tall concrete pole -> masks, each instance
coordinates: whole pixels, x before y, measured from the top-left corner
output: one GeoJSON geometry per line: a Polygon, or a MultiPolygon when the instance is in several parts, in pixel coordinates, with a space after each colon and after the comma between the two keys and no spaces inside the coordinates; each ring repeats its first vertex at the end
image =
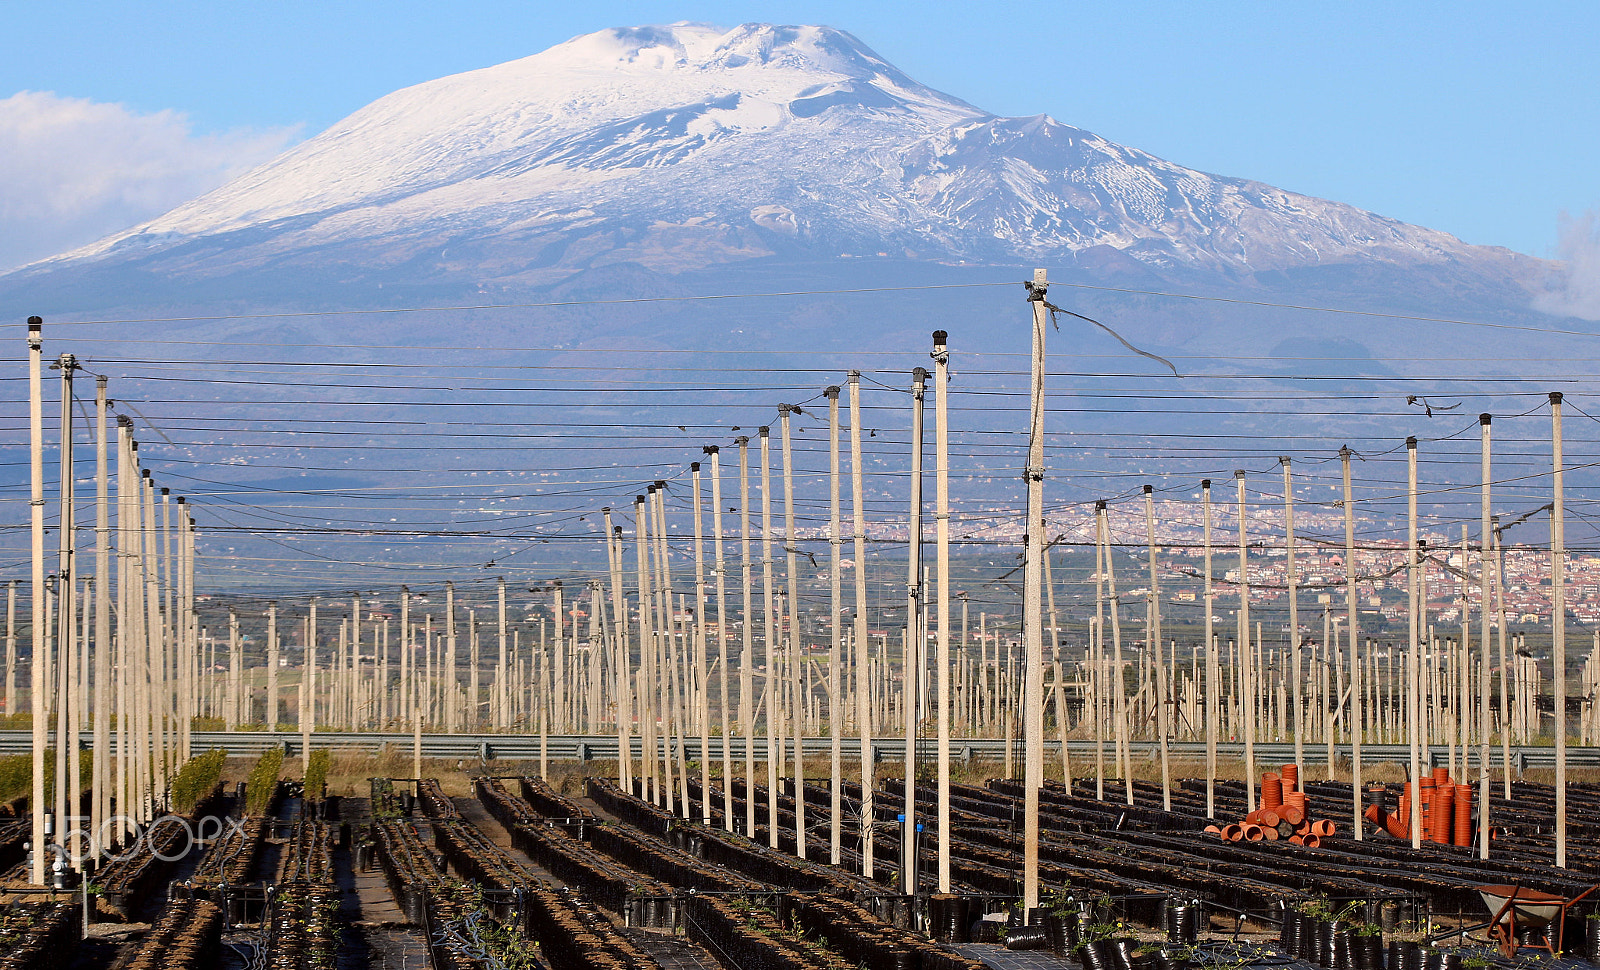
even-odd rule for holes
{"type": "Polygon", "coordinates": [[[608,563],[614,621],[612,670],[614,683],[619,760],[619,783],[624,790],[632,792],[633,767],[632,762],[632,723],[630,637],[631,626],[625,609],[622,574],[622,539],[620,527],[613,525],[610,508],[603,508],[604,529],[607,540],[608,563]]]}
{"type": "Polygon", "coordinates": [[[844,783],[841,760],[844,713],[840,707],[844,696],[841,684],[844,668],[840,656],[843,642],[841,626],[842,596],[841,557],[841,522],[839,386],[829,386],[825,392],[829,405],[829,457],[830,645],[828,714],[830,734],[830,863],[838,866],[842,856],[842,788],[844,783]]]}
{"type": "Polygon", "coordinates": [[[276,731],[279,720],[280,682],[279,683],[280,647],[277,626],[277,610],[276,601],[268,601],[268,622],[266,638],[267,662],[267,705],[264,719],[267,731],[276,731]]]}
{"type": "MultiPolygon", "coordinates": [[[[419,658],[412,658],[411,674],[406,687],[413,738],[412,753],[412,777],[420,781],[422,774],[422,725],[427,712],[423,699],[425,679],[418,667],[426,665],[418,662],[419,658]]],[[[403,640],[406,644],[406,650],[408,657],[412,650],[409,612],[410,600],[410,590],[403,586],[401,591],[403,640]]]]}
{"type": "Polygon", "coordinates": [[[150,531],[149,472],[139,466],[138,443],[131,438],[131,419],[121,416],[127,421],[128,477],[127,515],[132,572],[129,607],[123,615],[133,629],[134,655],[132,659],[134,690],[131,714],[130,739],[135,751],[135,781],[133,811],[136,821],[146,821],[154,817],[156,779],[159,775],[156,706],[159,683],[155,658],[159,647],[160,627],[159,609],[152,591],[150,531]]]}
{"type": "Polygon", "coordinates": [[[181,722],[181,757],[185,762],[192,756],[192,723],[197,711],[197,700],[199,696],[197,622],[194,606],[195,534],[195,521],[190,515],[185,497],[179,496],[176,500],[179,518],[179,614],[181,618],[183,670],[182,681],[184,688],[183,716],[181,722]]]}
{"type": "Polygon", "coordinates": [[[938,744],[938,781],[936,826],[938,833],[938,892],[951,893],[950,821],[950,735],[951,717],[950,592],[951,574],[950,551],[949,443],[948,410],[949,355],[946,330],[932,333],[933,343],[935,406],[936,521],[937,589],[935,620],[937,628],[936,652],[938,744]]]}
{"type": "Polygon", "coordinates": [[[497,580],[497,663],[494,696],[498,698],[495,724],[499,730],[505,730],[509,725],[507,714],[506,682],[509,668],[507,662],[510,643],[507,634],[506,599],[505,580],[500,576],[497,580]]]}
{"type": "Polygon", "coordinates": [[[905,783],[901,844],[903,893],[915,896],[919,889],[920,826],[916,809],[917,747],[921,689],[922,657],[925,641],[921,620],[923,599],[921,551],[922,538],[923,416],[927,371],[919,366],[913,370],[911,393],[912,401],[910,499],[907,537],[908,547],[907,607],[902,679],[902,699],[905,722],[905,783]]]}
{"type": "Polygon", "coordinates": [[[73,410],[73,376],[79,365],[72,354],[62,354],[53,367],[60,370],[61,409],[60,414],[60,461],[57,583],[55,688],[56,710],[56,737],[55,838],[63,845],[77,809],[69,800],[78,754],[78,712],[72,704],[76,671],[76,527],[73,410]]]}
{"type": "Polygon", "coordinates": [[[1213,586],[1211,481],[1205,478],[1202,482],[1203,530],[1203,601],[1204,611],[1203,632],[1207,661],[1205,684],[1206,688],[1206,759],[1207,769],[1206,792],[1207,818],[1216,818],[1215,783],[1217,771],[1217,736],[1220,713],[1220,670],[1216,640],[1213,629],[1214,615],[1213,586]]]}
{"type": "MultiPolygon", "coordinates": [[[[1417,439],[1413,436],[1406,439],[1408,470],[1408,518],[1407,557],[1408,587],[1410,599],[1407,686],[1408,737],[1410,749],[1409,777],[1412,787],[1410,829],[1413,849],[1420,849],[1422,828],[1421,786],[1420,782],[1422,713],[1419,686],[1421,667],[1422,636],[1425,632],[1425,600],[1420,601],[1417,490],[1417,439]]],[[[1345,458],[1349,448],[1343,448],[1340,456],[1345,458]]]]}
{"type": "Polygon", "coordinates": [[[717,631],[719,682],[719,712],[722,736],[722,769],[724,804],[724,828],[731,833],[735,830],[734,821],[732,739],[735,720],[730,714],[729,685],[731,674],[727,637],[728,625],[726,594],[726,563],[724,545],[723,501],[718,446],[705,446],[702,451],[709,457],[713,512],[712,518],[714,572],[716,577],[717,631]]]}
{"type": "MultiPolygon", "coordinates": [[[[243,712],[243,664],[237,617],[234,611],[229,609],[229,698],[226,708],[228,712],[227,729],[231,731],[237,730],[240,723],[248,719],[248,715],[243,712]]],[[[122,733],[119,725],[119,738],[122,733]]]]}
{"type": "Polygon", "coordinates": [[[793,492],[793,478],[790,415],[800,410],[796,406],[779,404],[784,513],[783,545],[785,552],[787,623],[788,636],[783,639],[784,651],[790,671],[789,695],[792,699],[791,735],[793,757],[797,856],[803,859],[807,857],[805,832],[807,828],[804,792],[804,769],[801,743],[804,732],[804,709],[801,688],[803,635],[798,621],[798,571],[793,492]]]}
{"type": "Polygon", "coordinates": [[[766,700],[767,771],[769,847],[776,849],[780,847],[778,767],[781,756],[775,729],[781,730],[778,695],[782,680],[778,673],[780,626],[773,582],[770,452],[770,427],[758,427],[760,478],[761,484],[762,578],[766,673],[762,690],[766,700]]]}
{"type": "Polygon", "coordinates": [[[638,718],[641,741],[640,777],[641,781],[640,797],[650,800],[658,800],[655,721],[653,691],[655,626],[653,620],[652,583],[649,561],[648,515],[645,496],[636,494],[634,501],[636,580],[638,595],[640,661],[636,713],[638,718]]]}
{"type": "Polygon", "coordinates": [[[47,640],[44,633],[48,622],[45,597],[43,444],[42,411],[42,318],[34,316],[28,318],[30,467],[31,589],[31,664],[29,688],[32,738],[32,788],[30,804],[32,819],[30,845],[33,849],[29,881],[39,885],[45,884],[45,751],[48,745],[47,726],[49,692],[45,682],[47,640]]]}
{"type": "Polygon", "coordinates": [[[695,573],[694,612],[694,652],[693,656],[696,697],[696,716],[700,723],[701,798],[702,824],[709,826],[712,820],[711,796],[712,784],[710,749],[710,722],[706,630],[704,614],[706,580],[705,576],[703,502],[700,462],[691,462],[695,573]]]}
{"type": "MultiPolygon", "coordinates": [[[[319,640],[318,611],[318,597],[311,597],[308,604],[305,648],[307,655],[305,675],[309,680],[307,699],[307,712],[311,724],[315,726],[318,704],[318,644],[319,640]]],[[[409,594],[402,586],[402,617],[406,619],[409,605],[409,594]]]]}
{"type": "Polygon", "coordinates": [[[1027,293],[1032,309],[1032,333],[1029,452],[1024,477],[1027,484],[1027,516],[1025,524],[1023,630],[1024,647],[1023,724],[1024,748],[1024,826],[1023,899],[1024,915],[1039,906],[1039,806],[1043,775],[1043,704],[1042,563],[1045,543],[1043,497],[1044,476],[1045,350],[1048,310],[1045,300],[1048,283],[1045,269],[1036,269],[1027,293]]]}
{"type": "Polygon", "coordinates": [[[444,701],[444,719],[446,732],[457,732],[461,724],[460,699],[458,689],[457,666],[458,662],[455,608],[455,594],[453,581],[446,581],[446,658],[439,679],[444,701]]]}
{"type": "Polygon", "coordinates": [[[852,493],[854,584],[853,640],[855,645],[857,724],[860,736],[861,818],[861,848],[863,875],[870,879],[874,874],[873,796],[875,787],[873,764],[870,670],[867,654],[868,628],[866,606],[865,506],[863,476],[859,372],[852,370],[848,374],[852,493]]]}
{"type": "Polygon", "coordinates": [[[1362,797],[1362,738],[1363,724],[1357,592],[1356,581],[1357,569],[1354,540],[1354,516],[1350,466],[1350,449],[1341,448],[1344,525],[1345,529],[1345,565],[1350,691],[1350,723],[1352,786],[1352,831],[1356,841],[1363,840],[1364,828],[1362,797]]]}
{"type": "Polygon", "coordinates": [[[113,808],[111,793],[115,764],[108,756],[110,749],[110,717],[114,702],[112,662],[110,547],[108,439],[107,434],[107,377],[97,376],[95,421],[96,433],[96,581],[94,653],[95,659],[93,718],[94,770],[92,784],[94,797],[91,823],[96,845],[104,855],[103,830],[113,808]]]}
{"type": "Polygon", "coordinates": [[[740,544],[742,611],[739,675],[740,721],[743,733],[746,793],[746,836],[754,838],[756,823],[754,733],[753,638],[753,581],[751,557],[749,471],[748,466],[748,436],[740,436],[735,439],[738,451],[740,544]]]}
{"type": "Polygon", "coordinates": [[[664,499],[667,482],[658,479],[648,493],[652,504],[656,571],[659,594],[657,600],[660,619],[658,643],[658,693],[659,713],[665,733],[662,751],[663,775],[668,812],[687,811],[673,787],[675,777],[686,794],[684,760],[682,753],[682,720],[677,717],[679,696],[677,684],[678,638],[673,600],[675,592],[670,570],[669,548],[666,540],[667,524],[664,499]],[[676,752],[679,771],[675,773],[672,766],[676,752]]]}
{"type": "Polygon", "coordinates": [[[1478,725],[1479,741],[1479,858],[1489,859],[1489,834],[1491,770],[1490,761],[1490,712],[1491,675],[1490,628],[1491,606],[1490,592],[1492,579],[1491,537],[1491,414],[1485,413],[1479,415],[1481,435],[1481,506],[1479,572],[1480,600],[1480,644],[1478,725]]]}
{"type": "Polygon", "coordinates": [[[655,672],[652,682],[654,687],[653,700],[662,737],[661,758],[661,775],[664,792],[664,806],[670,812],[677,812],[674,764],[674,693],[677,632],[674,603],[675,590],[667,571],[666,519],[662,494],[667,484],[659,480],[646,490],[652,531],[651,538],[656,595],[657,634],[653,641],[652,660],[655,672]]]}
{"type": "Polygon", "coordinates": [[[1510,689],[1509,681],[1507,616],[1504,599],[1504,557],[1499,516],[1490,515],[1490,530],[1494,544],[1494,600],[1496,613],[1498,658],[1500,671],[1498,698],[1501,721],[1501,738],[1503,797],[1509,801],[1512,797],[1511,739],[1512,731],[1510,689]]]}
{"type": "Polygon", "coordinates": [[[5,691],[5,712],[8,717],[13,716],[17,713],[16,669],[18,661],[16,627],[16,594],[17,580],[11,580],[7,584],[6,668],[5,691]]]}
{"type": "Polygon", "coordinates": [[[352,730],[361,730],[364,726],[362,716],[361,689],[362,650],[361,646],[362,614],[359,592],[352,592],[350,627],[351,633],[349,649],[349,673],[347,681],[347,707],[352,730]]]}
{"type": "Polygon", "coordinates": [[[408,588],[402,584],[400,591],[400,627],[399,631],[400,665],[400,705],[399,716],[403,724],[413,719],[413,706],[415,698],[413,656],[413,644],[410,617],[410,593],[408,588]]]}
{"type": "Polygon", "coordinates": [[[1120,600],[1116,587],[1106,500],[1096,501],[1097,572],[1103,579],[1106,592],[1104,601],[1110,608],[1113,653],[1110,675],[1113,682],[1110,686],[1113,692],[1112,712],[1114,721],[1118,770],[1124,783],[1124,802],[1131,807],[1134,803],[1134,788],[1129,740],[1129,716],[1120,632],[1120,600]]]}
{"type": "Polygon", "coordinates": [[[1157,726],[1163,787],[1163,809],[1170,812],[1172,782],[1168,739],[1170,732],[1170,698],[1167,666],[1164,658],[1160,603],[1160,588],[1154,525],[1153,486],[1143,486],[1144,495],[1150,582],[1148,606],[1149,645],[1153,650],[1155,669],[1155,702],[1157,706],[1157,726]]]}
{"type": "Polygon", "coordinates": [[[1304,766],[1303,738],[1305,731],[1301,652],[1302,641],[1299,631],[1298,606],[1298,590],[1299,578],[1296,559],[1296,541],[1291,460],[1288,456],[1280,456],[1279,460],[1283,470],[1286,546],[1286,581],[1289,599],[1291,702],[1297,772],[1303,776],[1304,766]]]}
{"type": "Polygon", "coordinates": [[[1241,706],[1244,742],[1245,782],[1248,810],[1256,811],[1254,744],[1256,712],[1254,698],[1255,691],[1249,618],[1248,533],[1245,479],[1246,472],[1237,469],[1234,473],[1237,489],[1238,542],[1239,566],[1238,654],[1242,685],[1241,706]]]}
{"type": "Polygon", "coordinates": [[[162,617],[160,662],[163,685],[162,698],[164,761],[167,773],[160,788],[164,797],[167,791],[166,780],[171,778],[178,766],[175,762],[178,750],[178,724],[181,707],[177,683],[178,621],[174,595],[170,488],[160,487],[160,523],[152,516],[151,523],[156,532],[156,546],[152,558],[158,601],[158,613],[162,617]],[[161,595],[162,583],[165,583],[165,596],[161,595]]]}
{"type": "Polygon", "coordinates": [[[1552,419],[1553,497],[1551,519],[1551,594],[1555,764],[1555,866],[1566,868],[1567,842],[1567,722],[1565,610],[1564,479],[1562,417],[1562,392],[1549,392],[1552,419]]]}

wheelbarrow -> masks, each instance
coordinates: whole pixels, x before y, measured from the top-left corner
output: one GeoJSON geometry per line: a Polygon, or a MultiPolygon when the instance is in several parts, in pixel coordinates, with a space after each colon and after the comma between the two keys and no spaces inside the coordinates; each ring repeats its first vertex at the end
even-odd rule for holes
{"type": "Polygon", "coordinates": [[[1564,930],[1565,915],[1569,909],[1600,888],[1598,883],[1571,899],[1557,895],[1514,885],[1483,885],[1476,887],[1487,909],[1493,914],[1488,922],[1472,929],[1486,928],[1489,937],[1499,948],[1501,955],[1508,960],[1516,958],[1521,934],[1530,932],[1543,939],[1542,943],[1530,942],[1530,948],[1544,950],[1555,958],[1564,930]]]}

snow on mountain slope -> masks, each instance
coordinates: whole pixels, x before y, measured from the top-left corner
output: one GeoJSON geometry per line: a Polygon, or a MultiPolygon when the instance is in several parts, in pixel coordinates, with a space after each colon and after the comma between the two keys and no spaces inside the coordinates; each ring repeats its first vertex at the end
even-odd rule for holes
{"type": "Polygon", "coordinates": [[[669,272],[777,253],[829,256],[878,254],[977,263],[1072,259],[1086,250],[1107,246],[1154,269],[1179,268],[1241,276],[1254,272],[1363,261],[1439,263],[1486,261],[1512,276],[1516,254],[1467,246],[1450,236],[1257,183],[1195,172],[1046,118],[1003,119],[914,82],[844,31],[750,23],[727,32],[699,24],[601,30],[520,60],[407,88],[380,99],[260,169],[142,226],[51,261],[144,260],[155,272],[180,277],[224,275],[239,267],[341,266],[376,278],[403,265],[411,278],[471,278],[481,285],[546,285],[585,267],[627,260],[669,272]]]}

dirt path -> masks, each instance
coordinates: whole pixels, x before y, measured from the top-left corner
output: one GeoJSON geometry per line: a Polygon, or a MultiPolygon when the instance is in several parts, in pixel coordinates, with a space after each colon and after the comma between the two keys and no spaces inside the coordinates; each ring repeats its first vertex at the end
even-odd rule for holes
{"type": "Polygon", "coordinates": [[[455,796],[451,800],[466,821],[473,825],[496,845],[504,850],[518,863],[540,880],[552,886],[561,887],[566,885],[536,863],[525,853],[514,846],[510,834],[502,824],[492,816],[477,798],[469,796],[455,796]]]}
{"type": "MultiPolygon", "coordinates": [[[[623,934],[630,938],[655,959],[664,970],[721,970],[720,965],[706,949],[681,937],[666,932],[624,927],[620,914],[606,909],[606,914],[623,934]]],[[[458,796],[451,799],[463,816],[531,872],[552,886],[565,885],[533,862],[526,854],[515,848],[505,827],[492,817],[478,799],[458,796]]],[[[586,796],[574,800],[599,818],[617,821],[586,796]]]]}
{"type": "Polygon", "coordinates": [[[663,932],[634,928],[621,930],[628,937],[654,958],[664,970],[721,970],[721,966],[706,949],[681,937],[676,937],[663,932]]]}
{"type": "MultiPolygon", "coordinates": [[[[346,849],[336,851],[333,856],[336,879],[341,891],[340,913],[347,929],[340,948],[339,965],[343,970],[420,970],[430,964],[421,929],[407,925],[405,914],[396,904],[375,858],[363,869],[356,865],[356,851],[346,849]]],[[[369,802],[365,799],[345,798],[341,806],[343,817],[355,834],[361,832],[370,821],[369,802]]]]}

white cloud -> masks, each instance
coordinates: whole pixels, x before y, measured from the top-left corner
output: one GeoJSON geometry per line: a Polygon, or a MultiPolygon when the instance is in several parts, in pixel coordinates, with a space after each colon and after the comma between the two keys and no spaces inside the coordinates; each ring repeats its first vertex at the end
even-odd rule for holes
{"type": "Polygon", "coordinates": [[[78,247],[163,213],[274,157],[295,140],[299,129],[245,129],[216,134],[196,134],[185,115],[170,110],[140,115],[121,105],[58,96],[53,93],[25,91],[0,100],[0,271],[78,247]]]}
{"type": "Polygon", "coordinates": [[[1600,321],[1600,214],[1590,211],[1576,218],[1563,214],[1560,232],[1560,254],[1565,266],[1547,291],[1535,298],[1535,308],[1544,312],[1600,321]]]}

